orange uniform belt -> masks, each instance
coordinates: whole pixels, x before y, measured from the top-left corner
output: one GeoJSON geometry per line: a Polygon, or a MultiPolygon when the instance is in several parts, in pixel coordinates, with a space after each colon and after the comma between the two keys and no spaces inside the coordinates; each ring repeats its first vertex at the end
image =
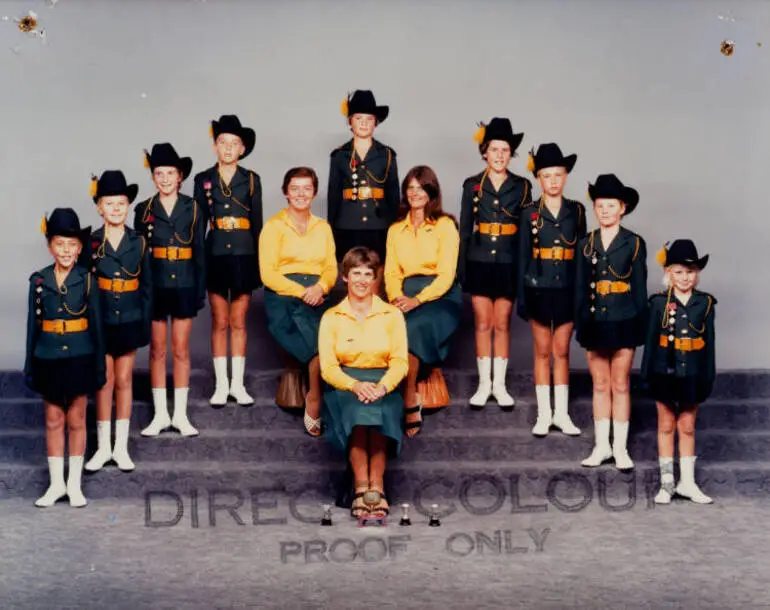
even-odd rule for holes
{"type": "Polygon", "coordinates": [[[496,223],[478,223],[478,231],[483,234],[496,236],[499,235],[512,235],[516,233],[519,227],[512,223],[508,224],[496,223]]]}
{"type": "Polygon", "coordinates": [[[362,186],[362,187],[343,189],[343,199],[348,200],[362,200],[373,199],[377,200],[384,199],[385,195],[384,189],[380,188],[374,188],[366,186],[362,186]]]}
{"type": "Polygon", "coordinates": [[[216,227],[219,229],[228,231],[240,229],[244,229],[245,230],[250,229],[251,225],[249,218],[226,217],[216,218],[216,227]]]}
{"type": "Polygon", "coordinates": [[[630,284],[626,282],[622,282],[603,280],[596,283],[596,292],[601,295],[625,293],[630,292],[631,288],[630,284]]]}
{"type": "Polygon", "coordinates": [[[42,325],[43,332],[47,332],[61,334],[77,332],[81,332],[88,329],[88,318],[78,318],[80,319],[66,320],[43,320],[42,325]]]}
{"type": "Polygon", "coordinates": [[[99,288],[103,290],[117,293],[128,292],[132,292],[138,290],[139,286],[139,280],[134,278],[129,280],[114,279],[99,277],[98,282],[99,288]]]}
{"type": "Polygon", "coordinates": [[[192,259],[192,249],[188,247],[158,247],[153,249],[153,257],[156,258],[172,260],[187,260],[192,259]]]}
{"type": "MultiPolygon", "coordinates": [[[[703,349],[705,347],[705,343],[704,339],[700,337],[693,338],[674,338],[674,346],[676,350],[685,351],[695,351],[703,349]]],[[[668,347],[671,340],[668,335],[660,335],[659,345],[662,347],[668,347]]]]}
{"type": "Polygon", "coordinates": [[[575,255],[574,248],[554,247],[552,248],[533,248],[533,258],[540,258],[546,260],[573,260],[575,255]]]}

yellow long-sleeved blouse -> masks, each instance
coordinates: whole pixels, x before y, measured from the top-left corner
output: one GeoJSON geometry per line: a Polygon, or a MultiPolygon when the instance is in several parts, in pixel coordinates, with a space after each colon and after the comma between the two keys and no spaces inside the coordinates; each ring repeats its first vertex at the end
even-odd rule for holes
{"type": "Polygon", "coordinates": [[[284,276],[291,274],[309,274],[320,276],[318,281],[327,295],[337,280],[337,265],[335,255],[335,245],[330,225],[324,220],[311,214],[306,233],[301,235],[292,222],[287,210],[283,209],[266,222],[259,236],[259,262],[261,277],[265,286],[280,295],[301,298],[306,290],[304,286],[284,276]]]}
{"type": "Polygon", "coordinates": [[[436,275],[435,280],[414,297],[419,301],[424,302],[438,299],[450,289],[455,279],[459,252],[459,234],[455,224],[450,217],[442,217],[435,221],[424,221],[415,232],[409,214],[405,219],[395,223],[389,228],[387,238],[387,249],[384,276],[387,295],[390,302],[403,294],[402,286],[405,278],[417,275],[436,275]]]}
{"type": "Polygon", "coordinates": [[[323,314],[319,330],[319,360],[322,378],[337,389],[350,391],[358,381],[341,370],[342,366],[354,368],[388,368],[379,383],[389,392],[393,391],[408,373],[408,357],[406,324],[402,312],[374,295],[370,312],[362,322],[357,319],[347,298],[323,314]]]}

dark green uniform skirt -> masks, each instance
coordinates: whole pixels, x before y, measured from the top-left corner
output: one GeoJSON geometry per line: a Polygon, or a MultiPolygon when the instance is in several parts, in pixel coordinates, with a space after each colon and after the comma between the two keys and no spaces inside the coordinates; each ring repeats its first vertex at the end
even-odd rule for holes
{"type": "MultiPolygon", "coordinates": [[[[300,298],[279,295],[271,290],[265,289],[264,303],[268,324],[268,330],[282,348],[302,364],[308,364],[318,353],[318,332],[322,315],[328,307],[327,300],[321,305],[317,307],[312,307],[304,303],[300,298]]],[[[287,278],[301,284],[307,288],[317,283],[319,275],[287,274],[287,278]]]]}
{"type": "MultiPolygon", "coordinates": [[[[459,325],[462,311],[462,291],[458,283],[454,283],[450,290],[437,300],[427,302],[406,313],[405,318],[407,329],[409,352],[418,358],[423,365],[438,366],[447,358],[451,344],[451,340],[459,325]]],[[[434,281],[435,276],[413,276],[404,279],[403,291],[406,296],[413,297],[434,281]]]]}
{"type": "MultiPolygon", "coordinates": [[[[347,454],[349,438],[355,426],[373,427],[381,434],[392,441],[393,455],[399,455],[404,431],[404,405],[402,396],[397,389],[375,402],[369,404],[361,403],[353,392],[335,389],[327,384],[323,397],[323,412],[322,416],[325,426],[325,437],[339,452],[347,454]]],[[[384,368],[364,369],[341,367],[344,372],[357,380],[378,383],[386,371],[384,368]]]]}

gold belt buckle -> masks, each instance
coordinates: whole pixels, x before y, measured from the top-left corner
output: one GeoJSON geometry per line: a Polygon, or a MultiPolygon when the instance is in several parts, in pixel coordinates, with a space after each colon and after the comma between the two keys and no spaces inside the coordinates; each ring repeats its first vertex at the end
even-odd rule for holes
{"type": "Polygon", "coordinates": [[[490,230],[489,234],[493,236],[497,236],[501,235],[502,226],[498,223],[492,223],[488,226],[490,226],[490,230]]]}
{"type": "Polygon", "coordinates": [[[236,221],[237,220],[233,217],[224,217],[223,220],[224,227],[223,228],[228,231],[231,231],[235,229],[236,221]]]}
{"type": "Polygon", "coordinates": [[[554,246],[556,247],[552,247],[552,258],[555,260],[563,260],[564,256],[564,248],[561,246],[554,246]]]}
{"type": "Polygon", "coordinates": [[[361,199],[370,199],[372,195],[371,191],[371,187],[367,186],[363,186],[358,188],[358,198],[361,199]]]}
{"type": "Polygon", "coordinates": [[[112,283],[112,291],[116,293],[122,293],[124,288],[124,286],[122,280],[114,280],[113,278],[112,283]]]}
{"type": "Polygon", "coordinates": [[[65,324],[64,320],[56,320],[54,323],[54,332],[60,335],[66,334],[65,333],[65,324]]]}
{"type": "Polygon", "coordinates": [[[176,247],[168,247],[167,250],[167,260],[172,261],[177,260],[178,258],[178,248],[176,247]]]}

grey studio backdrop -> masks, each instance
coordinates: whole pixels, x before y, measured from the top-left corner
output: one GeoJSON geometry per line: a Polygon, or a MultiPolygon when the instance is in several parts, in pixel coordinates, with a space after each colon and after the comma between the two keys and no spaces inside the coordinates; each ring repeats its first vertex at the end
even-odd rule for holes
{"type": "MultiPolygon", "coordinates": [[[[770,368],[767,263],[767,161],[770,157],[770,3],[761,1],[611,0],[448,1],[60,0],[53,9],[41,2],[4,0],[0,12],[10,19],[0,23],[1,117],[0,176],[3,212],[0,368],[17,369],[23,366],[28,275],[51,261],[38,228],[42,215],[63,204],[75,207],[85,225],[100,222],[88,195],[90,173],[118,167],[140,185],[140,199],[152,194],[151,178],[142,165],[142,148],[170,140],[181,154],[194,157],[194,173],[214,163],[207,122],[223,113],[236,113],[258,133],[255,151],[244,163],[263,177],[265,218],[282,208],[281,179],[288,167],[307,164],[317,169],[322,187],[313,209],[324,217],[329,151],[349,137],[338,107],[346,91],[369,87],[392,112],[376,136],[397,150],[401,178],[412,165],[429,164],[439,173],[447,210],[458,215],[462,180],[484,168],[472,138],[478,120],[510,115],[516,130],[527,134],[510,169],[525,176],[526,152],[535,144],[553,140],[580,157],[567,185],[567,195],[587,203],[586,187],[599,173],[614,172],[641,192],[641,204],[625,224],[648,240],[649,290],[658,290],[662,274],[653,257],[665,240],[687,236],[712,257],[700,286],[718,296],[718,365],[721,369],[770,368]],[[45,43],[17,32],[12,19],[34,9],[46,31],[45,43]],[[735,55],[726,58],[719,49],[722,39],[735,39],[735,55]]],[[[279,367],[279,359],[266,329],[260,291],[255,297],[250,320],[249,367],[279,367]]],[[[530,370],[531,338],[528,327],[516,318],[511,329],[513,370],[530,370]]],[[[194,366],[209,366],[209,309],[195,321],[192,343],[194,366]]],[[[448,367],[474,365],[472,319],[468,312],[448,367]]],[[[573,343],[573,366],[586,367],[583,351],[573,343]]],[[[146,348],[137,363],[147,366],[146,348]]],[[[589,207],[589,229],[597,226],[589,207]]],[[[191,178],[182,189],[192,195],[191,178]]]]}

